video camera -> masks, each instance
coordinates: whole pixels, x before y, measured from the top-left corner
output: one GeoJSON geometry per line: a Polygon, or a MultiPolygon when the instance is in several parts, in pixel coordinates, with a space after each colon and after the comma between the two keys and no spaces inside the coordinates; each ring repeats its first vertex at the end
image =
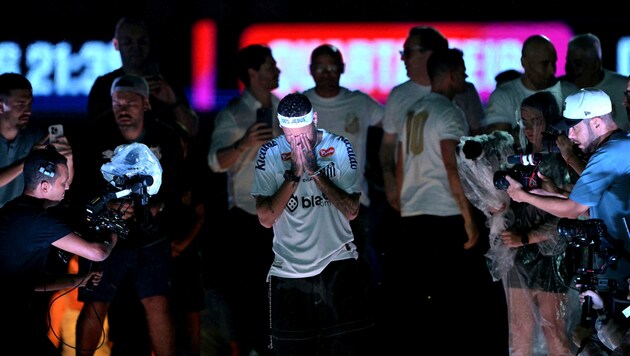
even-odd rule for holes
{"type": "Polygon", "coordinates": [[[599,244],[600,241],[607,236],[607,229],[605,223],[600,219],[579,220],[575,219],[562,218],[558,223],[557,228],[558,235],[562,238],[566,239],[570,245],[577,247],[587,246],[593,244],[599,244]]]}
{"type": "MultiPolygon", "coordinates": [[[[120,145],[115,150],[111,162],[103,164],[101,171],[104,177],[109,183],[104,193],[91,200],[86,207],[87,214],[86,219],[91,227],[96,231],[108,230],[113,232],[123,239],[128,235],[129,229],[123,217],[125,212],[123,209],[133,203],[143,206],[147,206],[151,195],[156,194],[160,188],[162,169],[157,158],[146,145],[139,143],[133,143],[128,145],[120,145]],[[114,210],[108,208],[108,203],[114,199],[121,203],[118,208],[114,210]]],[[[149,209],[143,209],[146,215],[149,209]]],[[[145,216],[145,220],[149,217],[145,216]]]]}
{"type": "Polygon", "coordinates": [[[138,175],[133,177],[117,176],[112,180],[116,191],[109,188],[103,194],[96,197],[89,202],[86,207],[86,218],[91,227],[97,231],[108,230],[117,233],[119,237],[126,238],[129,232],[126,222],[122,219],[124,212],[121,205],[117,210],[108,209],[107,204],[112,200],[117,199],[122,203],[127,202],[129,203],[138,202],[142,205],[148,205],[149,195],[146,188],[152,185],[154,180],[151,176],[138,175]]]}
{"type": "MultiPolygon", "coordinates": [[[[610,239],[609,238],[605,223],[600,219],[594,219],[582,220],[562,218],[558,223],[557,230],[559,237],[565,239],[570,246],[578,248],[586,247],[588,252],[586,265],[576,269],[577,274],[575,278],[575,284],[579,286],[579,292],[591,290],[601,293],[608,293],[613,296],[617,290],[617,280],[608,278],[599,278],[598,275],[604,274],[609,266],[615,266],[618,258],[616,252],[606,248],[601,248],[601,241],[610,239]],[[596,268],[596,254],[604,264],[596,268]]],[[[586,297],[583,305],[582,314],[582,325],[588,325],[592,323],[594,316],[591,307],[591,302],[590,297],[586,297]]]]}
{"type": "MultiPolygon", "coordinates": [[[[605,223],[600,219],[594,219],[582,220],[562,218],[558,223],[557,229],[559,237],[565,239],[569,245],[578,248],[585,247],[589,248],[588,265],[584,270],[593,270],[595,274],[602,274],[610,266],[615,267],[618,260],[618,255],[616,250],[614,241],[611,241],[605,223]],[[597,269],[594,268],[595,260],[595,254],[601,259],[602,265],[597,269]],[[606,240],[611,244],[612,248],[601,248],[601,240],[606,240]]],[[[584,282],[592,282],[594,283],[586,283],[593,287],[600,285],[609,285],[612,283],[596,283],[590,278],[585,278],[584,282]]]]}
{"type": "Polygon", "coordinates": [[[520,183],[526,191],[540,187],[542,182],[540,178],[537,174],[538,166],[543,158],[543,154],[539,153],[535,153],[533,154],[522,154],[512,155],[507,157],[507,163],[514,165],[509,169],[496,171],[493,177],[493,181],[495,188],[502,190],[506,190],[510,185],[505,176],[509,176],[520,183]]]}

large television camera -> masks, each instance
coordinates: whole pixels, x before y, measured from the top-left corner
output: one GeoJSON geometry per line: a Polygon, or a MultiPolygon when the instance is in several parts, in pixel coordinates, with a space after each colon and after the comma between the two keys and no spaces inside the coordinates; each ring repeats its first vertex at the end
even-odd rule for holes
{"type": "Polygon", "coordinates": [[[584,220],[563,218],[558,221],[557,229],[559,237],[565,239],[569,245],[578,248],[583,247],[587,247],[592,250],[592,254],[596,254],[602,262],[600,269],[602,274],[607,267],[615,267],[619,257],[619,253],[623,253],[623,246],[619,246],[619,242],[612,239],[603,220],[599,219],[592,219],[584,220]],[[606,241],[608,247],[602,247],[602,241],[606,241]]]}
{"type": "MultiPolygon", "coordinates": [[[[92,199],[86,206],[86,219],[90,227],[96,231],[103,231],[107,230],[115,233],[121,238],[126,238],[129,233],[129,228],[127,223],[123,218],[126,209],[133,204],[136,205],[147,206],[151,195],[156,194],[160,188],[162,170],[158,160],[146,145],[138,143],[118,146],[115,150],[111,162],[105,163],[101,168],[102,175],[109,183],[103,194],[92,199]],[[111,204],[117,208],[108,208],[110,202],[118,204],[111,204]]],[[[143,210],[148,213],[148,208],[143,210]]]]}
{"type": "Polygon", "coordinates": [[[558,222],[557,229],[558,235],[562,238],[566,240],[568,244],[577,247],[587,246],[593,244],[599,244],[600,240],[607,237],[607,229],[605,223],[600,219],[593,219],[583,220],[563,218],[558,222]]]}
{"type": "MultiPolygon", "coordinates": [[[[611,241],[605,224],[602,219],[594,219],[582,220],[562,218],[558,221],[557,230],[559,237],[565,239],[568,245],[577,248],[587,248],[586,262],[576,270],[575,285],[579,287],[580,292],[591,290],[612,295],[616,293],[618,283],[615,279],[601,278],[598,275],[604,274],[609,266],[615,268],[618,258],[616,251],[612,249],[600,247],[603,240],[611,241]],[[599,257],[600,263],[596,262],[596,257],[599,257]]],[[[581,323],[585,326],[591,325],[595,317],[591,308],[592,303],[590,297],[586,297],[583,306],[581,323]]]]}
{"type": "Polygon", "coordinates": [[[139,203],[142,205],[148,205],[149,196],[147,188],[152,185],[154,181],[153,177],[141,175],[132,177],[118,176],[114,177],[114,186],[116,190],[109,188],[102,194],[92,199],[86,206],[86,219],[92,228],[96,231],[108,230],[115,233],[121,238],[125,239],[130,231],[123,217],[125,213],[124,209],[131,204],[139,203]],[[119,203],[117,209],[112,209],[108,208],[108,202],[115,200],[119,203]]]}
{"type": "Polygon", "coordinates": [[[509,176],[520,183],[525,190],[535,189],[541,186],[542,181],[541,180],[537,173],[539,163],[543,160],[543,155],[540,153],[535,153],[533,154],[522,154],[512,155],[507,157],[507,163],[513,165],[510,169],[496,171],[493,177],[493,181],[495,188],[502,190],[506,190],[510,185],[505,176],[509,176]]]}

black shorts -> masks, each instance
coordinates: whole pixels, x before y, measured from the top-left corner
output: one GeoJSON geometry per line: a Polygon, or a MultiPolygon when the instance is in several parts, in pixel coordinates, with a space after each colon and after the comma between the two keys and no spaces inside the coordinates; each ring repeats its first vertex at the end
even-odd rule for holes
{"type": "MultiPolygon", "coordinates": [[[[170,241],[166,239],[149,246],[132,250],[114,249],[111,254],[102,264],[103,275],[99,285],[90,289],[80,288],[78,299],[83,302],[102,302],[111,303],[119,287],[125,279],[130,280],[136,292],[139,299],[160,295],[169,295],[170,291],[172,267],[170,241]]],[[[87,271],[86,261],[82,259],[81,272],[87,271]]]]}

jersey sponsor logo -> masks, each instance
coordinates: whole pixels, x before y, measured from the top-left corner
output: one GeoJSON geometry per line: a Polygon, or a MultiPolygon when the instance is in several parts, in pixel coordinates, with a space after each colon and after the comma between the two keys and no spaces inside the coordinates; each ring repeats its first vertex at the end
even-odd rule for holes
{"type": "Polygon", "coordinates": [[[288,202],[286,206],[287,208],[290,212],[294,212],[297,208],[299,205],[299,200],[297,196],[296,195],[292,195],[288,202]]]}
{"type": "Polygon", "coordinates": [[[265,171],[266,161],[266,155],[268,151],[271,147],[277,146],[277,144],[274,139],[262,145],[259,151],[258,156],[255,163],[255,168],[261,170],[265,171]]]}
{"type": "Polygon", "coordinates": [[[324,157],[331,156],[333,155],[335,151],[334,147],[330,147],[326,149],[320,149],[319,154],[322,158],[324,157]]]}
{"type": "Polygon", "coordinates": [[[287,204],[285,208],[291,212],[295,212],[300,205],[304,209],[309,209],[319,207],[328,207],[333,205],[323,194],[320,196],[305,196],[299,197],[296,195],[292,195],[287,204]]]}
{"type": "Polygon", "coordinates": [[[342,136],[339,136],[338,139],[342,141],[345,145],[347,150],[349,161],[351,169],[357,170],[358,165],[355,152],[351,143],[348,139],[342,136]]]}

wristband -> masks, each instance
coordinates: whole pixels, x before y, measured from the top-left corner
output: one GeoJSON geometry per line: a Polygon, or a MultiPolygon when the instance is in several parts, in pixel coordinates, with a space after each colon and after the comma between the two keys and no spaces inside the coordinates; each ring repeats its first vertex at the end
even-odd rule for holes
{"type": "Polygon", "coordinates": [[[523,245],[528,245],[529,243],[529,238],[528,233],[522,233],[521,236],[521,241],[523,245]]]}
{"type": "Polygon", "coordinates": [[[300,177],[296,176],[293,172],[292,170],[286,170],[284,173],[283,178],[284,176],[285,181],[293,182],[297,182],[296,183],[300,181],[300,177]]]}

